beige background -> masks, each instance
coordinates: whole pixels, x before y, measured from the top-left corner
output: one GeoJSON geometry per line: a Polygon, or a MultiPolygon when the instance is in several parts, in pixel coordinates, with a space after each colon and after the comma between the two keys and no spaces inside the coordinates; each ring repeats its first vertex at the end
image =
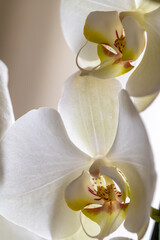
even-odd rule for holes
{"type": "Polygon", "coordinates": [[[41,106],[48,106],[56,108],[62,90],[63,82],[77,69],[75,65],[75,57],[65,42],[61,30],[60,23],[59,8],[60,0],[0,0],[0,59],[6,63],[9,69],[9,88],[16,118],[19,117],[31,109],[40,107],[41,106]]]}

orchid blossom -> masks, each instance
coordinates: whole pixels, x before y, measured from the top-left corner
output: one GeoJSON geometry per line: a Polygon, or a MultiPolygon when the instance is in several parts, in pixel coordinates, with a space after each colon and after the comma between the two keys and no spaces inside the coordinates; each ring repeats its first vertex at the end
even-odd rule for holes
{"type": "Polygon", "coordinates": [[[61,20],[64,36],[71,49],[76,53],[78,53],[77,58],[78,65],[83,74],[88,74],[103,78],[110,78],[122,76],[124,73],[128,80],[127,85],[123,77],[124,86],[129,93],[129,95],[135,97],[135,104],[140,112],[143,110],[156,98],[160,90],[159,66],[160,58],[160,48],[159,44],[160,40],[160,4],[146,0],[118,0],[114,1],[106,0],[61,0],[61,20]]]}
{"type": "Polygon", "coordinates": [[[117,80],[111,79],[105,80],[87,76],[81,77],[78,72],[66,82],[62,97],[59,103],[59,113],[55,110],[48,108],[30,111],[15,122],[8,131],[1,144],[1,171],[0,198],[0,214],[12,222],[25,228],[43,238],[49,240],[63,239],[67,240],[76,239],[102,239],[117,229],[123,222],[127,230],[136,233],[142,230],[148,221],[150,213],[150,206],[153,195],[155,183],[155,173],[152,152],[146,132],[140,117],[125,90],[121,90],[121,85],[117,80]]]}

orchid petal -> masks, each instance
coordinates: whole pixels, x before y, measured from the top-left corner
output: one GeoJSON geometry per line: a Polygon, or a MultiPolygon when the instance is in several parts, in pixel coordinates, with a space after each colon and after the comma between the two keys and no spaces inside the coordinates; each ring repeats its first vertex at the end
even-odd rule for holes
{"type": "Polygon", "coordinates": [[[118,112],[119,108],[118,97],[117,95],[121,88],[120,84],[117,80],[113,79],[109,79],[105,80],[89,76],[80,76],[78,72],[68,80],[65,85],[63,94],[61,99],[59,103],[59,111],[63,120],[69,136],[75,145],[90,156],[95,157],[101,155],[105,155],[108,150],[111,146],[113,142],[116,132],[118,120],[118,112]]]}
{"type": "MultiPolygon", "coordinates": [[[[91,177],[89,173],[87,172],[83,172],[82,174],[68,185],[65,191],[65,199],[67,203],[67,204],[71,209],[75,211],[82,210],[86,205],[97,203],[95,199],[96,199],[100,198],[92,191],[93,187],[91,181],[91,177]]],[[[99,205],[99,200],[98,203],[99,205]]]]}
{"type": "Polygon", "coordinates": [[[148,138],[142,121],[132,103],[127,93],[122,89],[120,96],[120,109],[119,124],[116,138],[110,151],[107,157],[109,158],[113,165],[119,168],[123,173],[128,181],[130,189],[130,203],[128,207],[127,212],[125,223],[125,227],[132,232],[139,232],[144,225],[148,220],[150,212],[150,206],[154,191],[156,174],[155,173],[152,153],[148,138]]]}
{"type": "Polygon", "coordinates": [[[87,67],[85,66],[90,66],[90,64],[92,68],[93,67],[99,64],[100,62],[97,52],[97,45],[94,43],[87,41],[83,47],[82,47],[78,53],[77,58],[79,63],[80,60],[82,62],[84,66],[83,68],[87,67]]]}
{"type": "Polygon", "coordinates": [[[122,22],[125,32],[126,43],[122,53],[122,60],[131,60],[135,61],[140,55],[143,51],[145,46],[145,38],[144,31],[142,28],[135,19],[129,16],[123,19],[122,22]]]}
{"type": "Polygon", "coordinates": [[[63,124],[59,114],[55,110],[47,108],[41,108],[43,109],[31,111],[18,120],[13,125],[8,131],[1,144],[1,164],[3,171],[1,174],[0,197],[0,213],[9,220],[31,231],[44,238],[49,239],[59,237],[63,238],[75,233],[80,226],[78,215],[68,208],[64,199],[64,190],[68,183],[72,181],[77,176],[81,174],[82,170],[87,168],[90,163],[89,158],[72,144],[67,135],[63,124]],[[70,222],[67,221],[69,217],[70,222]]]}
{"type": "Polygon", "coordinates": [[[60,116],[57,111],[49,108],[40,108],[42,109],[30,111],[15,122],[9,130],[1,145],[1,164],[3,171],[1,175],[3,180],[0,186],[0,197],[13,195],[17,196],[41,187],[70,173],[79,168],[83,169],[84,166],[91,164],[88,157],[72,144],[68,137],[60,116]],[[21,182],[21,186],[17,187],[21,182]]]}
{"type": "Polygon", "coordinates": [[[145,111],[144,110],[148,107],[149,107],[156,98],[158,96],[159,92],[155,92],[157,93],[154,93],[150,95],[143,97],[135,98],[137,97],[132,98],[134,99],[134,104],[139,112],[145,111]]]}
{"type": "Polygon", "coordinates": [[[123,34],[123,27],[119,17],[119,15],[117,11],[106,12],[96,11],[97,12],[92,12],[88,15],[84,28],[84,35],[86,38],[88,40],[95,43],[102,44],[106,44],[114,48],[114,43],[117,38],[117,35],[120,36],[123,34]]]}
{"type": "Polygon", "coordinates": [[[117,77],[128,72],[134,68],[130,63],[131,62],[125,61],[127,62],[120,61],[116,62],[114,58],[110,58],[110,59],[103,62],[98,66],[95,68],[91,70],[89,74],[95,76],[95,77],[104,79],[108,78],[112,78],[117,77]]]}
{"type": "MultiPolygon", "coordinates": [[[[103,206],[99,207],[89,208],[85,208],[82,212],[84,215],[93,221],[97,223],[100,227],[100,231],[98,235],[94,237],[96,237],[99,239],[103,239],[107,236],[113,232],[121,225],[125,218],[126,214],[127,206],[118,206],[116,202],[112,202],[112,207],[111,209],[109,203],[105,203],[103,206]]],[[[85,230],[85,226],[84,224],[84,228],[85,230]]],[[[88,234],[87,230],[86,231],[88,234]]]]}
{"type": "Polygon", "coordinates": [[[75,171],[75,172],[59,180],[49,184],[43,187],[28,193],[22,195],[18,197],[0,199],[0,214],[13,223],[22,227],[28,230],[45,239],[49,240],[63,238],[67,237],[75,233],[80,227],[80,223],[79,214],[69,209],[64,199],[64,192],[67,184],[72,181],[76,176],[80,174],[80,171],[75,171]]]}
{"type": "MultiPolygon", "coordinates": [[[[76,239],[83,240],[93,240],[93,238],[92,238],[88,236],[87,236],[82,227],[79,228],[79,229],[75,234],[68,237],[64,239],[61,240],[78,240],[76,239]]],[[[87,230],[89,227],[87,223],[87,225],[87,230]]]]}
{"type": "Polygon", "coordinates": [[[118,0],[114,1],[110,0],[92,0],[94,1],[86,0],[61,0],[61,23],[63,31],[64,36],[70,48],[77,54],[77,53],[81,47],[85,44],[86,40],[83,35],[83,29],[85,22],[86,19],[89,14],[90,13],[94,11],[125,11],[130,10],[135,8],[135,1],[133,0],[118,0]]]}
{"type": "Polygon", "coordinates": [[[146,14],[145,15],[146,24],[147,38],[147,44],[143,59],[136,69],[130,77],[127,84],[127,91],[128,89],[130,95],[135,97],[139,97],[149,95],[156,92],[160,90],[159,66],[160,58],[160,49],[159,45],[160,39],[160,8],[150,13],[146,14]]]}
{"type": "Polygon", "coordinates": [[[5,64],[1,61],[0,62],[0,105],[0,140],[2,139],[6,130],[12,125],[14,121],[14,117],[13,110],[10,97],[9,95],[8,86],[8,70],[5,64]]]}
{"type": "Polygon", "coordinates": [[[0,217],[0,229],[1,239],[6,240],[10,239],[15,240],[42,240],[42,239],[26,230],[8,221],[1,216],[0,217]]]}
{"type": "Polygon", "coordinates": [[[144,224],[140,231],[137,233],[138,240],[141,240],[144,236],[148,228],[150,218],[149,220],[148,218],[148,222],[147,220],[146,224],[144,224]]]}
{"type": "Polygon", "coordinates": [[[145,13],[150,12],[156,10],[159,6],[159,0],[155,1],[157,0],[146,0],[148,1],[144,0],[136,0],[136,4],[138,9],[139,10],[145,13]]]}

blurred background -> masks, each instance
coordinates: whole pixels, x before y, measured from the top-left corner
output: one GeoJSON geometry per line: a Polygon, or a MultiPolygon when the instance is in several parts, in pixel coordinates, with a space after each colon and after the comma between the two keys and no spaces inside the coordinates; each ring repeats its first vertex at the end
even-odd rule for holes
{"type": "MultiPolygon", "coordinates": [[[[29,110],[43,106],[49,106],[55,108],[57,108],[58,101],[61,94],[64,81],[77,70],[75,63],[75,56],[68,47],[63,37],[60,25],[60,21],[59,10],[60,0],[0,0],[0,59],[5,62],[9,70],[9,88],[16,118],[20,117],[29,110]]],[[[160,149],[159,145],[160,141],[160,97],[158,97],[154,103],[143,113],[141,115],[144,121],[148,131],[155,158],[157,172],[159,172],[160,166],[160,149]]],[[[158,207],[160,198],[159,192],[160,186],[160,177],[158,177],[157,189],[153,203],[153,206],[158,207]]],[[[148,240],[151,233],[152,224],[144,239],[148,240]]],[[[120,236],[121,232],[117,234],[120,236]]]]}
{"type": "Polygon", "coordinates": [[[41,106],[48,106],[56,108],[62,89],[63,82],[76,70],[75,61],[75,57],[68,47],[62,35],[60,24],[59,10],[60,0],[0,0],[0,59],[5,62],[9,70],[9,87],[12,101],[16,118],[19,117],[31,109],[40,107],[41,106]]]}

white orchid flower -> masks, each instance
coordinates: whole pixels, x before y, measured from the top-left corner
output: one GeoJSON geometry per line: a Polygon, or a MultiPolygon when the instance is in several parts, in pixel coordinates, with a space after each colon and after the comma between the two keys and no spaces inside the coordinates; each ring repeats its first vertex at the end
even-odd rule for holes
{"type": "Polygon", "coordinates": [[[27,229],[41,237],[48,240],[63,239],[67,240],[76,239],[92,239],[89,235],[94,235],[96,239],[102,239],[115,230],[125,219],[125,228],[132,232],[139,232],[149,219],[151,202],[153,195],[155,183],[155,174],[152,153],[146,132],[142,122],[128,95],[123,89],[120,93],[121,85],[117,80],[111,79],[99,81],[99,79],[87,76],[81,77],[77,73],[67,81],[59,106],[59,113],[55,110],[48,108],[43,108],[31,111],[16,121],[8,131],[1,144],[1,159],[0,212],[3,216],[14,223],[27,229]],[[99,225],[100,229],[99,233],[93,232],[99,225]],[[92,226],[92,224],[96,224],[96,228],[92,226]]]}
{"type": "MultiPolygon", "coordinates": [[[[6,65],[1,61],[0,62],[0,141],[1,141],[6,133],[7,129],[14,123],[14,115],[11,101],[8,89],[8,70],[6,65]]],[[[1,216],[0,217],[0,239],[7,240],[11,239],[14,240],[29,240],[27,239],[34,240],[40,240],[40,238],[36,236],[24,229],[10,222],[9,222],[1,216]]],[[[2,183],[3,173],[2,168],[0,171],[0,184],[2,183]]]]}
{"type": "Polygon", "coordinates": [[[67,42],[73,51],[78,54],[78,58],[80,60],[84,61],[78,65],[84,64],[80,68],[84,73],[88,73],[101,78],[111,78],[120,76],[128,72],[126,77],[129,78],[127,83],[126,88],[130,95],[135,97],[135,103],[139,111],[144,110],[156,97],[160,89],[159,67],[160,57],[160,49],[159,45],[160,39],[160,4],[146,0],[118,0],[114,1],[106,0],[61,0],[61,20],[64,36],[67,42]],[[80,48],[82,50],[78,53],[80,48]]]}

